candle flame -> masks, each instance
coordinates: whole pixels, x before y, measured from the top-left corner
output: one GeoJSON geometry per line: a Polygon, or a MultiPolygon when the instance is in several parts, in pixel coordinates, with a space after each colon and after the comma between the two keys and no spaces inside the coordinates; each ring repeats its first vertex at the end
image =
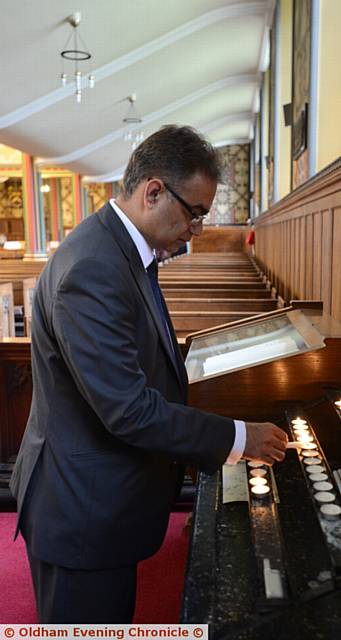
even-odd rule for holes
{"type": "Polygon", "coordinates": [[[256,485],[258,486],[254,486],[251,488],[251,492],[257,495],[262,495],[266,494],[270,492],[270,490],[269,486],[265,485],[256,485]]]}

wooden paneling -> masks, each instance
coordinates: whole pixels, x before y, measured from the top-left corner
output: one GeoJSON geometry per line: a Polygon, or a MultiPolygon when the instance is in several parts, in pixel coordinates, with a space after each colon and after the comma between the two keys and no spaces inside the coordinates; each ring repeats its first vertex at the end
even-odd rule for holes
{"type": "Polygon", "coordinates": [[[313,275],[313,286],[312,299],[317,299],[317,300],[321,298],[322,284],[321,278],[322,274],[322,245],[321,241],[322,235],[322,228],[323,214],[314,214],[313,219],[313,258],[314,262],[313,275]]]}
{"type": "Polygon", "coordinates": [[[302,216],[300,219],[299,232],[299,266],[298,264],[299,272],[299,293],[301,298],[304,299],[306,298],[306,272],[305,265],[306,243],[306,222],[305,217],[302,216]]]}
{"type": "Polygon", "coordinates": [[[332,262],[332,266],[331,270],[332,276],[332,290],[331,311],[331,315],[335,316],[340,313],[341,305],[341,207],[340,207],[334,209],[333,241],[332,262]]]}
{"type": "Polygon", "coordinates": [[[13,456],[17,454],[29,413],[32,391],[32,385],[30,355],[30,341],[26,338],[0,339],[0,461],[7,461],[13,456]]]}
{"type": "Polygon", "coordinates": [[[324,308],[327,313],[331,313],[332,282],[331,278],[332,274],[332,250],[333,228],[333,213],[331,209],[322,213],[322,221],[323,225],[322,230],[322,277],[321,298],[324,302],[324,308]]]}
{"type": "Polygon", "coordinates": [[[306,216],[306,251],[305,255],[306,263],[306,282],[305,297],[308,299],[313,299],[313,257],[314,259],[313,250],[313,216],[310,214],[306,216]]]}
{"type": "Polygon", "coordinates": [[[294,299],[322,299],[324,303],[324,310],[337,320],[341,320],[341,158],[335,163],[294,191],[256,220],[256,260],[278,292],[287,301],[294,299]]]}

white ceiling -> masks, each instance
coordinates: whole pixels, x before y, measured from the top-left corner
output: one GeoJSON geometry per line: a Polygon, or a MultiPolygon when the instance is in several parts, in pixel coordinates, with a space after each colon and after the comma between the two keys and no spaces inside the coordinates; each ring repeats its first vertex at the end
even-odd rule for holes
{"type": "MultiPolygon", "coordinates": [[[[0,70],[0,142],[22,150],[35,156],[40,166],[52,165],[67,168],[93,180],[111,180],[120,177],[131,151],[129,144],[123,140],[124,126],[122,120],[127,114],[128,102],[121,100],[133,93],[137,95],[136,108],[143,121],[142,127],[145,137],[166,123],[190,124],[200,130],[216,145],[247,141],[251,138],[261,76],[268,53],[268,35],[273,16],[275,0],[168,0],[57,0],[1,0],[0,40],[2,51],[0,70]],[[81,12],[80,34],[92,55],[92,59],[78,65],[84,76],[92,71],[96,82],[94,89],[84,88],[81,105],[76,103],[73,83],[60,87],[62,64],[60,54],[72,30],[66,18],[77,10],[81,12]]],[[[64,70],[72,76],[74,71],[73,63],[68,62],[64,70]]]]}

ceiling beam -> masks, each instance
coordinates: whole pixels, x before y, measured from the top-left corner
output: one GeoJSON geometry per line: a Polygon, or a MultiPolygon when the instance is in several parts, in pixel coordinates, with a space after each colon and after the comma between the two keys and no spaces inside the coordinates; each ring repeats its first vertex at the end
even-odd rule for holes
{"type": "Polygon", "coordinates": [[[205,135],[215,130],[232,123],[242,121],[253,122],[253,113],[248,111],[246,112],[240,112],[223,117],[209,123],[203,127],[200,128],[200,131],[205,135]]]}
{"type": "MultiPolygon", "coordinates": [[[[109,63],[102,66],[92,72],[97,82],[103,80],[178,41],[198,31],[223,20],[243,17],[258,16],[264,16],[265,12],[269,13],[269,7],[272,6],[273,0],[256,0],[248,2],[231,4],[206,13],[184,24],[109,63]]],[[[47,94],[0,117],[0,129],[9,127],[16,123],[28,118],[53,105],[71,96],[74,92],[74,85],[70,82],[65,87],[61,87],[47,94]]],[[[85,88],[86,78],[82,77],[82,88],[85,88]]]]}
{"type": "MultiPolygon", "coordinates": [[[[236,76],[232,76],[210,84],[175,101],[158,110],[146,115],[143,119],[143,126],[146,126],[163,118],[173,112],[202,99],[207,96],[229,87],[236,86],[240,86],[244,84],[259,84],[259,77],[257,74],[244,74],[236,76]]],[[[89,144],[62,156],[50,158],[37,158],[36,163],[39,165],[49,165],[47,164],[59,165],[73,162],[85,156],[93,153],[107,145],[123,137],[126,130],[126,125],[104,136],[89,144]]],[[[141,129],[141,123],[131,126],[132,131],[141,129]]],[[[237,114],[232,114],[226,117],[236,118],[237,114]]],[[[245,111],[242,115],[244,117],[245,111]]]]}

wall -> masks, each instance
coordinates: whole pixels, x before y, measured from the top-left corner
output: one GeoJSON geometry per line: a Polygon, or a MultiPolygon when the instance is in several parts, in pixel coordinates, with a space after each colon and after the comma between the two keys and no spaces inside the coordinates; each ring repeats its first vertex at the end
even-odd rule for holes
{"type": "MultiPolygon", "coordinates": [[[[291,103],[292,88],[291,85],[292,61],[292,0],[281,0],[279,7],[280,13],[280,32],[279,36],[280,44],[280,104],[282,105],[291,103]]],[[[291,126],[285,127],[284,120],[283,109],[280,115],[279,144],[279,198],[281,199],[290,192],[291,172],[291,126]]]]}
{"type": "Polygon", "coordinates": [[[340,118],[341,108],[341,75],[339,70],[341,55],[341,39],[340,35],[341,17],[341,2],[333,0],[321,0],[320,4],[319,57],[318,86],[318,116],[317,161],[317,170],[321,169],[341,155],[341,122],[340,118]]]}
{"type": "Polygon", "coordinates": [[[269,155],[269,93],[270,73],[269,69],[264,75],[263,87],[261,94],[261,113],[260,136],[260,152],[261,156],[260,161],[260,168],[261,176],[260,174],[261,186],[261,212],[267,210],[268,206],[268,192],[269,174],[266,159],[269,155]]]}
{"type": "Polygon", "coordinates": [[[232,145],[220,148],[218,150],[219,159],[222,167],[222,175],[223,183],[218,185],[217,192],[210,213],[205,221],[204,225],[220,225],[239,224],[246,223],[249,216],[249,188],[248,184],[249,164],[249,144],[244,145],[232,145]]]}

